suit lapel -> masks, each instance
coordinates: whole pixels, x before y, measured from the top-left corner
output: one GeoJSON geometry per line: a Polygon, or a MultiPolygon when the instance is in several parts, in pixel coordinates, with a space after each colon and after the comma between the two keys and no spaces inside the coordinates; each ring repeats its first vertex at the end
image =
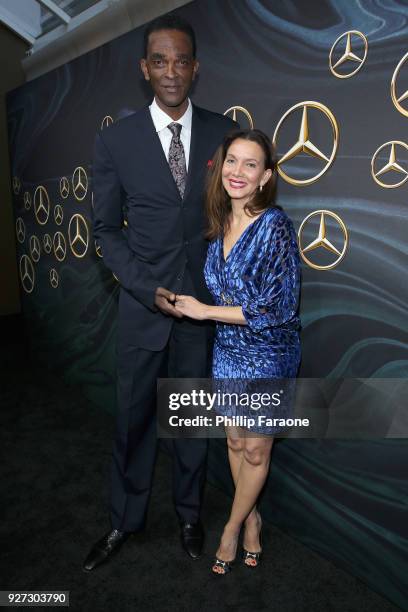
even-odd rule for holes
{"type": "Polygon", "coordinates": [[[205,141],[205,122],[201,116],[198,108],[193,105],[192,123],[190,149],[189,162],[189,167],[187,177],[187,181],[183,200],[187,198],[194,184],[194,180],[205,167],[205,153],[203,145],[205,141]]]}

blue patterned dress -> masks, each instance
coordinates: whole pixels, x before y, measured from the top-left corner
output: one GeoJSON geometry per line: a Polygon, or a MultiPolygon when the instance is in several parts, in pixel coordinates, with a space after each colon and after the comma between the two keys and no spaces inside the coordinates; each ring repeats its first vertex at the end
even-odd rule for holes
{"type": "MultiPolygon", "coordinates": [[[[292,222],[284,212],[277,208],[269,208],[247,227],[232,248],[225,261],[223,253],[223,241],[221,237],[210,242],[204,273],[207,285],[217,306],[242,306],[247,325],[217,323],[213,360],[213,379],[257,379],[296,378],[300,361],[300,350],[298,306],[300,283],[300,262],[296,237],[292,222]]],[[[272,429],[266,430],[262,433],[273,433],[272,429]]],[[[216,412],[222,412],[222,408],[218,407],[216,412]]]]}

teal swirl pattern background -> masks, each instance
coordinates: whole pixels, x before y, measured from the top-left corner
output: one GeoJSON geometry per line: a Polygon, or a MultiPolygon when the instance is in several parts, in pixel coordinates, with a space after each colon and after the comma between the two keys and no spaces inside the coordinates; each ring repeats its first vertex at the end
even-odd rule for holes
{"type": "MultiPolygon", "coordinates": [[[[302,100],[316,100],[330,107],[340,126],[339,148],[333,165],[318,182],[300,189],[280,180],[277,199],[298,227],[309,212],[324,208],[340,215],[349,230],[350,244],[346,257],[337,268],[324,272],[303,266],[301,315],[303,356],[302,377],[408,378],[407,187],[383,190],[370,178],[370,157],[381,144],[392,139],[408,141],[408,119],[396,111],[389,94],[390,78],[401,56],[408,51],[408,11],[404,0],[290,0],[278,3],[271,0],[197,0],[176,11],[190,21],[196,30],[201,68],[192,97],[197,104],[221,112],[236,104],[249,109],[257,126],[271,135],[284,111],[302,100]],[[329,73],[328,52],[337,37],[351,28],[364,32],[370,45],[365,65],[354,78],[339,80],[329,73]]],[[[264,515],[407,610],[407,573],[408,445],[405,439],[363,440],[281,440],[275,443],[269,482],[263,496],[262,509],[264,515]]],[[[117,120],[150,101],[150,94],[136,66],[142,47],[142,29],[137,29],[21,87],[8,95],[8,115],[12,174],[20,178],[22,189],[14,198],[15,216],[24,219],[27,237],[18,246],[18,258],[27,253],[29,236],[62,231],[66,238],[70,216],[80,212],[92,227],[92,147],[95,134],[107,114],[117,120]],[[89,189],[84,201],[60,198],[59,177],[71,176],[76,166],[83,166],[89,174],[89,189]],[[51,203],[51,217],[43,227],[36,223],[32,208],[24,209],[23,192],[33,193],[40,183],[48,189],[51,203]],[[57,203],[64,207],[63,225],[55,225],[52,214],[57,203]]],[[[32,294],[22,293],[24,312],[35,358],[80,387],[93,402],[113,413],[115,409],[115,339],[118,284],[96,254],[91,236],[86,258],[76,259],[68,248],[64,262],[43,251],[35,267],[36,281],[32,294]],[[50,287],[49,272],[53,266],[60,276],[58,289],[50,287]]],[[[232,487],[223,441],[211,440],[209,478],[231,493],[232,487]]],[[[328,149],[323,127],[311,117],[313,137],[322,149],[328,149]]],[[[302,177],[307,159],[297,158],[290,167],[302,177]]],[[[401,87],[408,87],[408,78],[401,75],[401,87]]],[[[312,225],[306,232],[306,238],[314,238],[312,225]]]]}

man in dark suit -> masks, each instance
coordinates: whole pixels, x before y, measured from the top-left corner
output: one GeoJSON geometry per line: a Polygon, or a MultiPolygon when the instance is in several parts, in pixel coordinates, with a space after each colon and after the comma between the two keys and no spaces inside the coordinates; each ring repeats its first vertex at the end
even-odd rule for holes
{"type": "MultiPolygon", "coordinates": [[[[205,226],[204,205],[204,181],[208,163],[225,134],[238,126],[230,119],[192,105],[188,94],[198,69],[194,31],[189,24],[171,14],[156,20],[147,27],[145,34],[145,51],[141,66],[145,79],[151,83],[155,98],[151,105],[120,121],[97,135],[94,150],[94,235],[100,245],[105,263],[120,281],[117,351],[117,386],[118,404],[117,431],[114,443],[111,479],[111,530],[94,545],[84,563],[84,570],[89,571],[111,557],[133,532],[140,531],[144,525],[157,447],[155,411],[157,377],[196,378],[209,376],[212,330],[207,324],[183,318],[174,306],[176,293],[188,294],[208,303],[211,299],[202,276],[207,247],[203,234],[205,226]],[[124,214],[128,226],[123,230],[124,214]]],[[[180,522],[182,546],[193,559],[201,555],[204,533],[199,518],[208,441],[199,439],[175,439],[166,441],[173,456],[173,497],[180,522]]]]}

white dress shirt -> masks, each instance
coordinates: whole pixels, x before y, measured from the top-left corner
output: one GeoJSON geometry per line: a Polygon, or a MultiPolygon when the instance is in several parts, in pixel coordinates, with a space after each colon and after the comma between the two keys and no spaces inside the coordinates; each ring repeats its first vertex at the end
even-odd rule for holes
{"type": "Polygon", "coordinates": [[[167,126],[171,123],[178,123],[182,125],[182,128],[180,134],[180,139],[184,148],[186,164],[186,169],[188,170],[190,148],[192,120],[192,105],[190,99],[188,99],[188,106],[182,117],[175,122],[175,121],[160,108],[154,98],[152,103],[149,108],[156,131],[159,137],[167,160],[169,155],[169,150],[172,137],[172,133],[167,126]]]}

